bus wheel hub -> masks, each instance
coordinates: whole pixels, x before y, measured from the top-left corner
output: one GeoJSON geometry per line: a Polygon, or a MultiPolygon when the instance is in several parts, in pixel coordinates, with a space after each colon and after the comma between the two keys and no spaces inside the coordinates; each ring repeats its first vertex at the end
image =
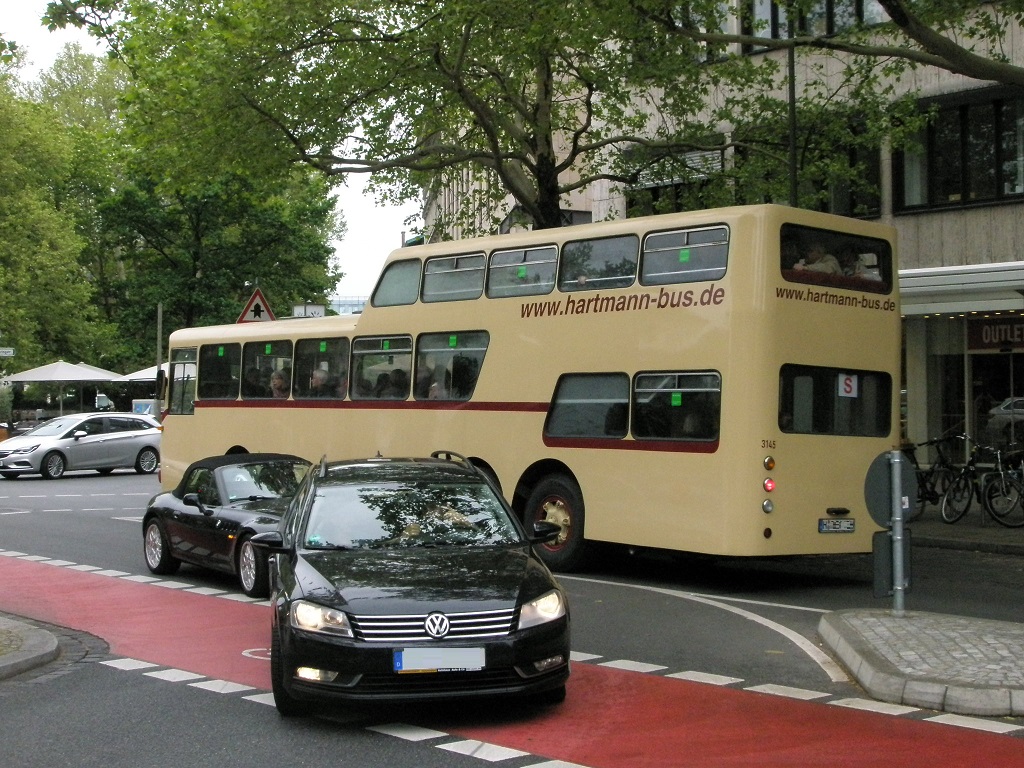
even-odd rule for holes
{"type": "Polygon", "coordinates": [[[544,514],[544,520],[560,526],[562,530],[557,539],[557,544],[563,544],[566,540],[568,536],[568,530],[570,526],[570,516],[564,502],[561,499],[557,500],[545,502],[543,506],[544,514]]]}

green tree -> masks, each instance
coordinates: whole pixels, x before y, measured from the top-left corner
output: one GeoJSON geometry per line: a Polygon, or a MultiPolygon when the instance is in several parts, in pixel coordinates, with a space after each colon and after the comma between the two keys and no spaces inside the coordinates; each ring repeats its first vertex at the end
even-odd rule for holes
{"type": "Polygon", "coordinates": [[[8,371],[21,370],[58,359],[97,361],[111,336],[111,329],[97,317],[93,307],[91,283],[77,261],[83,242],[76,233],[73,218],[60,208],[57,198],[58,189],[67,182],[72,168],[70,142],[54,115],[42,107],[15,94],[10,76],[0,76],[0,330],[5,345],[17,349],[17,356],[9,361],[8,371]]]}

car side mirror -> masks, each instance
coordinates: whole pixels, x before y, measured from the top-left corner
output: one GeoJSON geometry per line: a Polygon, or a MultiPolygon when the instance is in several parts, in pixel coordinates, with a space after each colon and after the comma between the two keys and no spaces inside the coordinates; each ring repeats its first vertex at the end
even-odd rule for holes
{"type": "Polygon", "coordinates": [[[197,508],[202,514],[207,515],[212,514],[203,504],[200,499],[198,493],[186,493],[182,499],[182,503],[185,505],[197,508]]]}
{"type": "Polygon", "coordinates": [[[72,435],[73,439],[77,441],[81,438],[85,437],[89,434],[83,430],[76,430],[72,435]]]}
{"type": "Polygon", "coordinates": [[[282,552],[286,551],[283,538],[280,532],[276,531],[268,531],[253,536],[249,541],[253,546],[273,552],[282,552]]]}
{"type": "Polygon", "coordinates": [[[545,520],[540,520],[533,523],[533,536],[529,537],[530,543],[548,543],[554,541],[562,532],[562,527],[556,523],[545,520]]]}

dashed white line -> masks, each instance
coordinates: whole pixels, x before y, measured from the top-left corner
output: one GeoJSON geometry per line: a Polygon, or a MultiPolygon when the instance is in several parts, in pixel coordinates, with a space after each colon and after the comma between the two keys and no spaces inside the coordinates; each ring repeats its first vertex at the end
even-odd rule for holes
{"type": "Polygon", "coordinates": [[[997,733],[1010,733],[1015,731],[1022,730],[1022,726],[1015,725],[995,720],[988,720],[953,714],[944,714],[926,718],[927,721],[997,733]]]}
{"type": "Polygon", "coordinates": [[[685,671],[666,675],[666,677],[713,685],[723,686],[743,682],[743,678],[738,678],[696,671],[685,671]]]}
{"type": "Polygon", "coordinates": [[[182,682],[202,679],[204,675],[173,668],[144,673],[148,676],[163,680],[170,682],[182,682]]]}
{"type": "Polygon", "coordinates": [[[900,716],[919,711],[918,708],[872,700],[853,698],[847,698],[826,702],[831,705],[897,716],[900,716]]]}
{"type": "Polygon", "coordinates": [[[475,740],[465,740],[452,743],[438,745],[438,748],[459,754],[470,756],[490,762],[496,762],[513,758],[530,756],[530,753],[475,740]]]}
{"type": "Polygon", "coordinates": [[[745,688],[744,690],[803,700],[811,700],[828,697],[832,694],[786,686],[771,684],[765,684],[745,688]]]}
{"type": "Polygon", "coordinates": [[[388,723],[370,726],[366,729],[376,732],[392,736],[408,741],[417,742],[448,736],[447,733],[417,726],[400,723],[388,723]]]}
{"type": "Polygon", "coordinates": [[[667,668],[665,666],[623,659],[599,663],[600,666],[636,672],[648,673],[663,670],[667,668]]]}

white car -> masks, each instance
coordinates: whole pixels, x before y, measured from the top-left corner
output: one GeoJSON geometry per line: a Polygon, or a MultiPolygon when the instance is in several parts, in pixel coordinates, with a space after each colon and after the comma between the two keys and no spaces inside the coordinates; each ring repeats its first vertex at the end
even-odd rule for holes
{"type": "Polygon", "coordinates": [[[140,474],[152,473],[158,467],[161,426],[153,417],[137,414],[104,412],[56,417],[25,433],[0,443],[0,478],[13,479],[24,474],[39,474],[48,479],[58,478],[69,470],[96,470],[105,475],[120,467],[133,467],[140,474]]]}

